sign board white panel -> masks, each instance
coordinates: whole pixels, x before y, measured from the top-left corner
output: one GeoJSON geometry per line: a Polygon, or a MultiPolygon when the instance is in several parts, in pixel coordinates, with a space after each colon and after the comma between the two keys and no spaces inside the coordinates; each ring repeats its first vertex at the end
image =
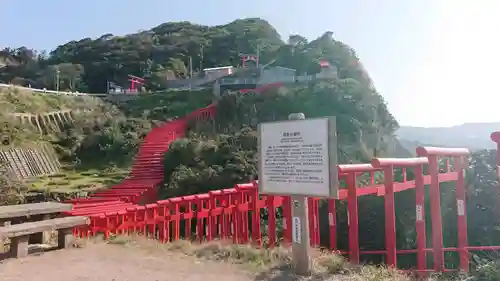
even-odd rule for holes
{"type": "Polygon", "coordinates": [[[293,217],[292,220],[293,221],[292,236],[293,243],[297,243],[300,244],[301,242],[301,234],[302,236],[301,227],[301,222],[300,217],[293,217]]]}
{"type": "Polygon", "coordinates": [[[465,214],[465,205],[464,200],[458,199],[457,202],[457,212],[459,216],[464,216],[465,214]]]}
{"type": "Polygon", "coordinates": [[[259,127],[259,191],[265,194],[297,195],[338,198],[338,185],[336,135],[335,120],[334,116],[326,118],[320,118],[263,123],[259,127]]]}

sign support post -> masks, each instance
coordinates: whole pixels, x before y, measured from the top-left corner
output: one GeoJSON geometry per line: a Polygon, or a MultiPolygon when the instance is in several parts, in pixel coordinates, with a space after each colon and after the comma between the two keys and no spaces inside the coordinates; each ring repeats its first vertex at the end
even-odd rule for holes
{"type": "MultiPolygon", "coordinates": [[[[292,226],[292,259],[295,273],[299,275],[311,275],[312,263],[310,255],[310,244],[309,246],[310,238],[308,212],[308,204],[307,197],[302,195],[295,195],[291,196],[292,226]]],[[[290,114],[288,117],[289,120],[305,120],[305,115],[300,113],[290,114]]]]}
{"type": "Polygon", "coordinates": [[[292,225],[293,229],[292,232],[294,235],[292,243],[292,255],[295,272],[300,275],[310,275],[311,273],[312,263],[310,255],[310,246],[309,244],[310,240],[307,197],[299,195],[291,197],[292,211],[292,225]],[[296,232],[300,232],[297,235],[296,232]]]}
{"type": "Polygon", "coordinates": [[[275,195],[291,195],[291,206],[292,220],[289,224],[292,228],[292,254],[295,273],[299,275],[310,275],[312,267],[308,211],[308,196],[317,197],[338,198],[338,180],[336,140],[336,130],[335,117],[306,119],[304,113],[291,113],[287,121],[263,123],[259,125],[259,189],[259,193],[275,195]]]}

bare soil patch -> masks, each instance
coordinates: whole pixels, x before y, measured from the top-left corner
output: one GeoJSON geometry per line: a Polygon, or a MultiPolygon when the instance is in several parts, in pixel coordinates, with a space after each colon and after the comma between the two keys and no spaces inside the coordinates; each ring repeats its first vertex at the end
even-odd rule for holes
{"type": "Polygon", "coordinates": [[[231,264],[209,261],[200,261],[195,258],[178,253],[163,251],[153,251],[133,249],[117,245],[111,245],[102,243],[96,244],[90,243],[83,248],[79,249],[62,250],[47,252],[37,256],[30,256],[24,259],[11,259],[0,262],[0,281],[24,281],[28,280],[47,281],[168,281],[247,281],[254,280],[249,273],[236,269],[231,264]]]}

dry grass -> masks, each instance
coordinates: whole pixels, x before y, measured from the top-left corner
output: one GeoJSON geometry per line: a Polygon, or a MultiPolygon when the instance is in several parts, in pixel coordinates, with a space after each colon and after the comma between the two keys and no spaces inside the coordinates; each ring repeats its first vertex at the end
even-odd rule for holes
{"type": "Polygon", "coordinates": [[[161,244],[155,240],[149,239],[139,236],[113,236],[106,243],[117,245],[123,245],[129,247],[134,247],[147,250],[172,251],[179,252],[202,259],[206,259],[230,262],[245,265],[257,270],[263,270],[275,267],[279,267],[290,264],[291,260],[291,253],[288,248],[280,247],[272,249],[258,249],[249,245],[238,245],[223,241],[215,241],[204,243],[193,243],[185,240],[181,240],[169,243],[161,244]]]}
{"type": "Polygon", "coordinates": [[[259,249],[249,245],[237,245],[224,241],[214,241],[203,243],[194,243],[183,240],[162,244],[154,240],[136,236],[116,236],[110,238],[106,243],[139,249],[147,251],[172,251],[181,253],[201,259],[221,261],[240,265],[256,274],[258,280],[325,280],[380,281],[410,281],[415,279],[399,271],[382,266],[354,266],[348,263],[343,256],[313,250],[313,271],[311,276],[300,278],[292,273],[291,249],[286,247],[278,247],[271,249],[259,249]]]}

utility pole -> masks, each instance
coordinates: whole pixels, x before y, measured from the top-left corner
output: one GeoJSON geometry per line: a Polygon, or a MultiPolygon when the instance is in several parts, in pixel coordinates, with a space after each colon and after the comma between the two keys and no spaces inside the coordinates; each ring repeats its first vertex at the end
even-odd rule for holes
{"type": "Polygon", "coordinates": [[[260,58],[260,44],[257,45],[257,49],[256,56],[257,56],[256,67],[259,68],[260,58]]]}
{"type": "Polygon", "coordinates": [[[203,65],[204,53],[204,46],[202,45],[200,45],[200,71],[199,69],[200,73],[201,73],[203,69],[203,65]]]}
{"type": "Polygon", "coordinates": [[[59,91],[60,85],[60,71],[58,67],[56,67],[56,91],[59,91]]]}
{"type": "Polygon", "coordinates": [[[193,74],[193,67],[192,62],[192,58],[190,55],[189,60],[189,77],[192,78],[193,74]]]}

